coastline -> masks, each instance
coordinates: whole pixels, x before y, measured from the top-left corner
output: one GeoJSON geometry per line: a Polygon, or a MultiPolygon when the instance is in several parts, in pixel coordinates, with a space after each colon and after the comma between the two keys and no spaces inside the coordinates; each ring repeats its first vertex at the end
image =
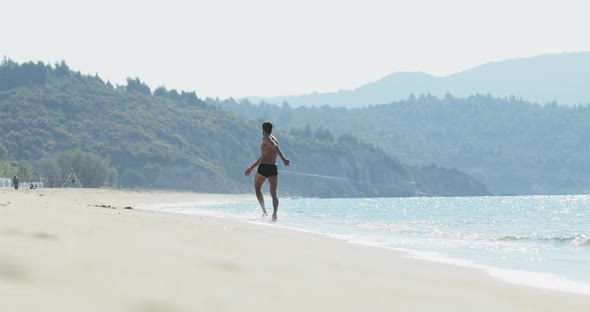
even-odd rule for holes
{"type": "Polygon", "coordinates": [[[232,219],[168,213],[137,209],[139,205],[190,202],[208,203],[229,200],[251,199],[253,195],[203,194],[176,192],[141,192],[100,189],[44,189],[26,190],[0,189],[0,311],[15,311],[275,311],[327,310],[352,311],[389,311],[393,310],[430,311],[434,310],[451,311],[586,311],[590,301],[590,297],[509,284],[495,279],[476,269],[409,258],[396,251],[359,245],[321,235],[286,229],[276,226],[261,226],[232,219]]]}

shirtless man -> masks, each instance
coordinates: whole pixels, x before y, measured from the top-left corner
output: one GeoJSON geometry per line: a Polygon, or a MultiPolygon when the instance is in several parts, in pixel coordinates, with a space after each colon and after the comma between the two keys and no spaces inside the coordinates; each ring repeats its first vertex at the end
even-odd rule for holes
{"type": "Polygon", "coordinates": [[[267,214],[264,203],[264,199],[261,188],[266,179],[268,179],[270,184],[270,193],[272,197],[273,205],[273,210],[272,221],[277,221],[277,212],[279,204],[279,200],[277,195],[278,181],[278,170],[276,162],[277,156],[281,158],[285,166],[289,166],[290,162],[283,154],[279,146],[278,141],[272,134],[272,123],[267,121],[262,124],[262,133],[263,135],[261,149],[261,157],[251,166],[245,171],[245,175],[249,176],[252,171],[256,166],[258,169],[254,179],[256,195],[262,209],[264,217],[267,214]]]}

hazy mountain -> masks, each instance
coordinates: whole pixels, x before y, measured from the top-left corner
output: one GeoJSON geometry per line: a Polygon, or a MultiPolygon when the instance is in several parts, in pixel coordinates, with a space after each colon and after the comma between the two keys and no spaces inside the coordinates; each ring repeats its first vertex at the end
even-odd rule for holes
{"type": "Polygon", "coordinates": [[[249,97],[249,101],[256,102],[264,101],[268,103],[281,104],[286,101],[293,107],[326,105],[331,106],[360,107],[407,99],[410,94],[418,95],[425,94],[441,97],[448,93],[461,98],[476,94],[489,94],[496,97],[514,97],[542,104],[555,101],[560,104],[569,106],[590,103],[590,52],[578,52],[576,53],[550,54],[527,58],[514,59],[489,63],[444,77],[436,77],[420,72],[407,72],[395,73],[374,82],[355,89],[329,93],[315,93],[298,96],[285,96],[269,98],[249,97]]]}

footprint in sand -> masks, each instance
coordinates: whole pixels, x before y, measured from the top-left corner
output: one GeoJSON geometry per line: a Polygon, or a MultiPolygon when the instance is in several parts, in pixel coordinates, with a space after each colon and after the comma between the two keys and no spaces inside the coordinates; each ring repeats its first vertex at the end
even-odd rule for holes
{"type": "Polygon", "coordinates": [[[177,307],[167,303],[159,303],[148,301],[144,301],[146,302],[140,302],[138,309],[138,312],[174,312],[181,311],[181,310],[177,308],[177,307]]]}
{"type": "Polygon", "coordinates": [[[236,263],[223,261],[215,260],[211,260],[206,262],[206,264],[210,267],[223,271],[230,272],[239,272],[244,270],[241,266],[236,263]]]}
{"type": "Polygon", "coordinates": [[[58,240],[58,236],[44,232],[33,232],[31,233],[23,232],[17,229],[7,229],[1,232],[2,233],[6,235],[18,236],[19,237],[30,238],[42,240],[58,240]]]}
{"type": "Polygon", "coordinates": [[[36,239],[47,240],[57,240],[57,237],[54,235],[43,232],[37,232],[35,233],[31,233],[31,237],[36,239]]]}
{"type": "Polygon", "coordinates": [[[26,270],[21,266],[9,258],[7,257],[0,256],[0,280],[17,281],[25,281],[30,279],[30,277],[26,270]]]}

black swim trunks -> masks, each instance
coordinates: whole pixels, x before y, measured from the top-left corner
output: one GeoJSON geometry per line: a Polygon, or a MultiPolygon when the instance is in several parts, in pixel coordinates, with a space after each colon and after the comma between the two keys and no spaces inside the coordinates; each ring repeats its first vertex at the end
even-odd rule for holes
{"type": "Polygon", "coordinates": [[[277,176],[278,174],[278,168],[276,164],[259,164],[258,168],[257,173],[262,175],[265,177],[277,176]]]}

